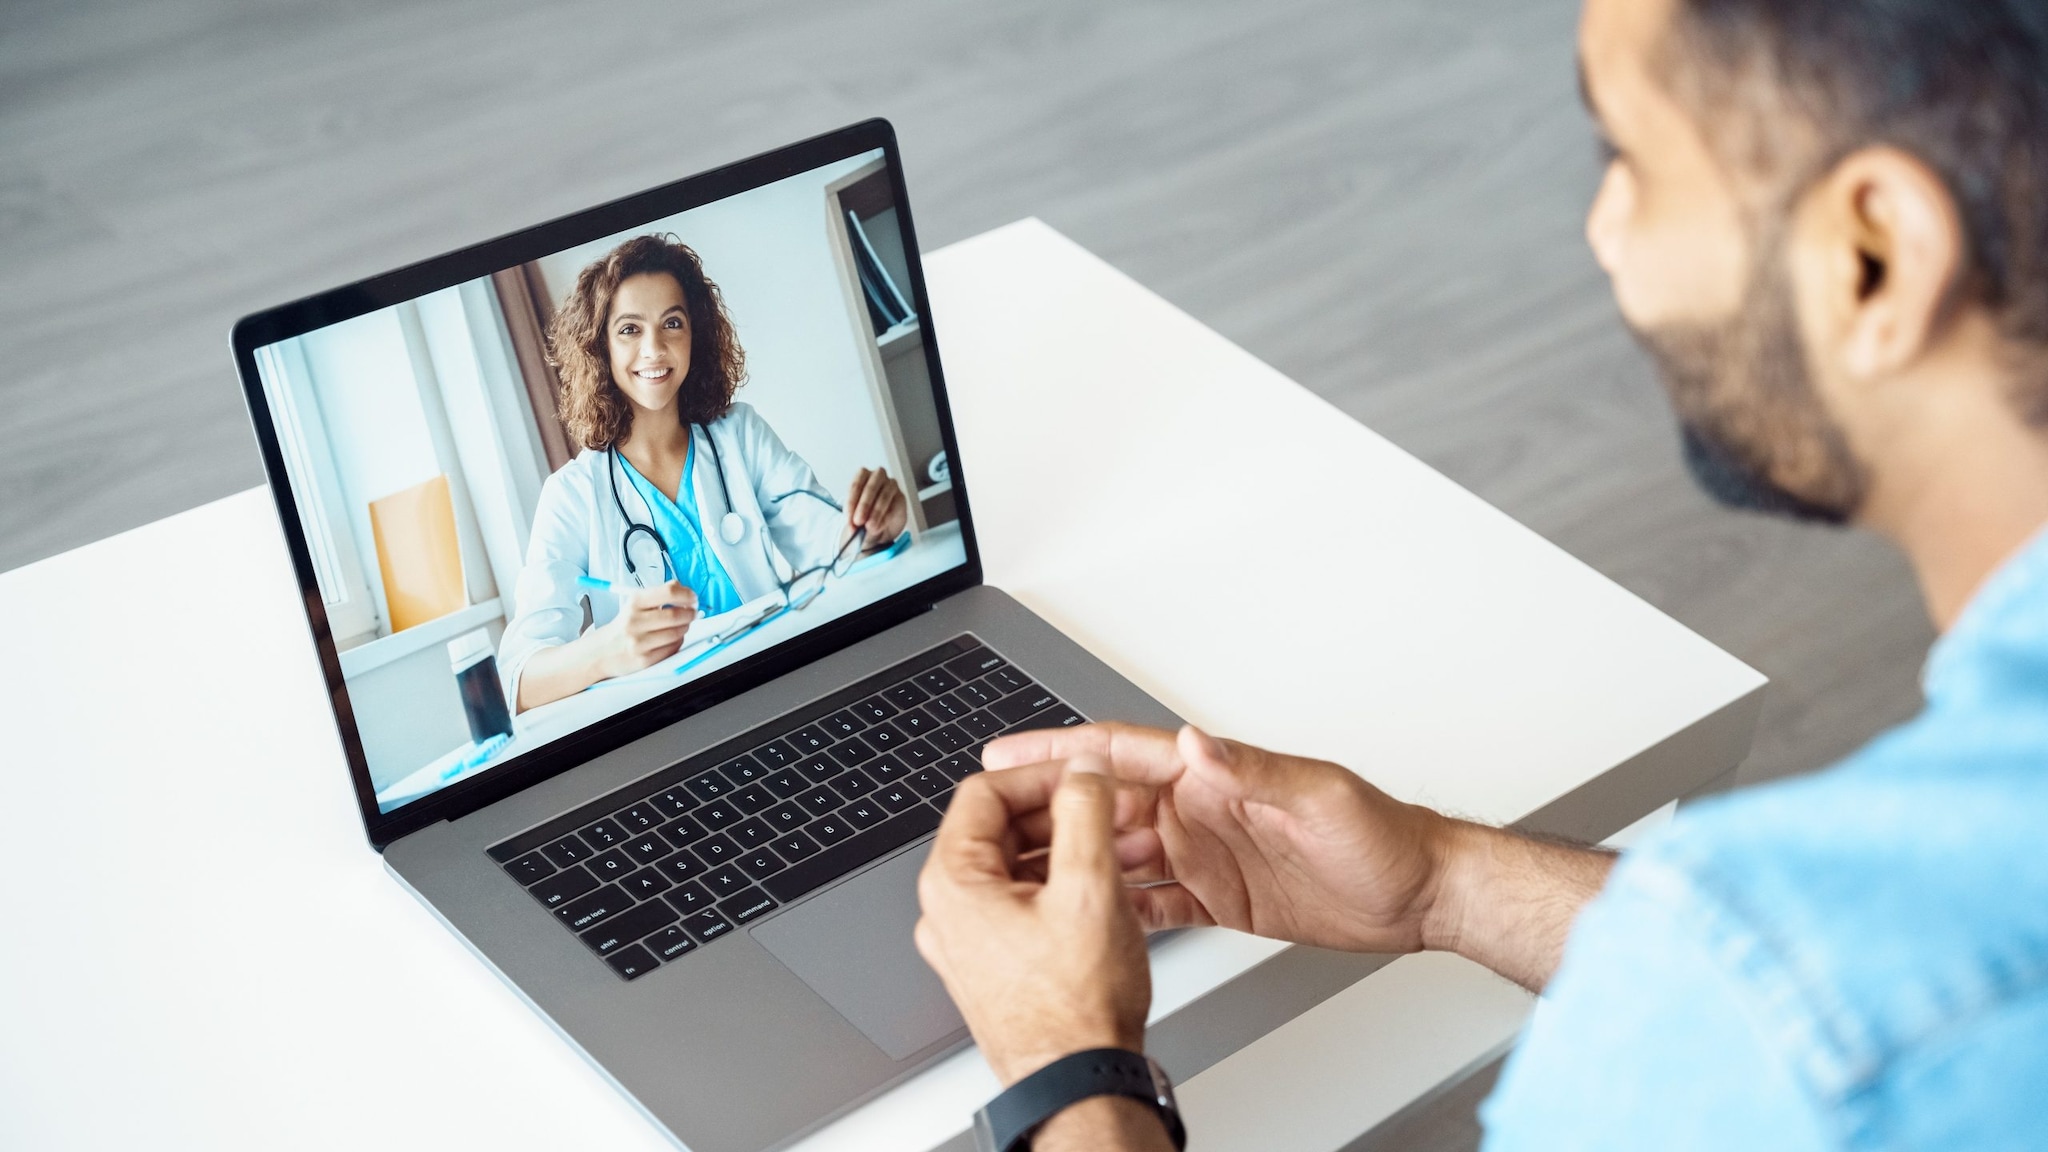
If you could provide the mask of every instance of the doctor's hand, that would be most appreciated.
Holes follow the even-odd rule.
[[[941,977],[995,1074],[1006,1085],[1071,1052],[1105,1046],[1141,1051],[1151,992],[1148,959],[1140,925],[1124,893],[1112,827],[1116,791],[1099,757],[1081,757],[1069,762],[1038,764],[1011,772],[975,774],[958,785],[918,883],[922,915],[914,934],[919,951]],[[1027,817],[1040,835],[1021,835]]]
[[[907,500],[901,487],[883,468],[862,469],[853,482],[846,503],[848,537],[857,529],[866,528],[865,552],[877,551],[893,544],[904,528],[907,518]]]
[[[661,585],[622,594],[619,614],[596,631],[602,640],[599,650],[599,670],[605,679],[641,670],[680,651],[687,628],[697,615],[697,597],[690,587],[673,580]]]

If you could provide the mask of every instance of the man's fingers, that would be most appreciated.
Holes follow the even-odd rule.
[[[1104,771],[1108,765],[1098,757],[1084,756],[1068,761],[1065,774],[1052,798],[1053,832],[1048,865],[1048,884],[1053,886],[1082,885],[1094,887],[1121,886],[1121,872],[1116,855],[1114,825],[1115,789]],[[999,780],[1010,774],[1000,774],[988,778]]]
[[[1169,783],[1179,775],[1182,765],[1173,733],[1129,725],[1111,723],[1034,730],[1001,738],[984,747],[981,763],[989,770],[1005,770],[1021,765],[1088,755],[1100,756],[1109,762],[1108,771],[1120,780],[1153,785]]]
[[[1046,808],[1059,784],[1062,765],[1046,764],[996,777],[982,772],[969,777],[956,789],[934,841],[932,862],[958,878],[1011,879],[1007,848],[1013,823],[1020,815]]]
[[[1161,887],[1129,890],[1128,898],[1142,928],[1148,933],[1182,927],[1206,927],[1215,925],[1215,919],[1191,892],[1178,884]]]

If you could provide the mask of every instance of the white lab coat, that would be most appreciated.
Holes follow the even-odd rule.
[[[775,591],[792,573],[828,562],[840,543],[845,514],[835,509],[840,497],[824,490],[806,461],[783,444],[771,428],[748,404],[734,403],[724,417],[692,430],[694,440],[690,481],[704,535],[744,601]],[[526,560],[517,582],[516,609],[505,629],[498,652],[499,670],[508,701],[517,701],[519,677],[527,660],[539,649],[574,641],[582,629],[585,594],[576,581],[582,576],[631,585],[622,547],[628,524],[613,499],[606,451],[585,450],[545,480],[537,504]],[[639,524],[653,524],[649,509],[621,467],[618,479],[619,499]],[[727,510],[739,513],[746,530],[737,543],[727,544],[718,528]],[[593,626],[608,623],[615,614],[612,605],[592,603]],[[721,454],[733,505],[729,510],[715,467]],[[785,494],[808,489],[832,502]],[[705,436],[716,439],[719,456],[710,452]]]

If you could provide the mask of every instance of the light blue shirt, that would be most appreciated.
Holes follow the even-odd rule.
[[[695,440],[693,436],[678,487],[678,500],[670,499],[637,471],[621,452],[619,462],[654,518],[653,526],[665,543],[678,580],[696,592],[700,615],[715,615],[738,608],[743,602],[735,586],[704,537],[692,488],[695,460]]]
[[[1824,1149],[2011,1149],[2048,1147],[2048,532],[1991,577],[1925,665],[1923,713],[1828,771],[1699,804],[1626,856],[1575,926],[1560,969],[1484,1111],[1488,1149],[1738,1149],[1742,1152]]]

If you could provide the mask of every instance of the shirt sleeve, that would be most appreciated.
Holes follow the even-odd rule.
[[[583,622],[583,604],[577,578],[589,574],[587,531],[560,472],[547,477],[538,500],[525,563],[517,580],[512,618],[508,621],[498,651],[499,674],[508,700],[516,713],[519,684],[526,662],[539,650],[568,643],[580,635]]]
[[[745,424],[749,474],[754,477],[755,496],[771,539],[794,573],[828,563],[838,548],[846,514],[835,496],[822,486],[808,462],[786,446],[768,423],[750,408],[734,405]]]
[[[1581,914],[1560,967],[1482,1112],[1487,1152],[1567,1148],[1587,1150],[1658,1148],[1664,1150],[1746,1149],[1750,1152],[1803,1152],[1840,1147],[1779,1049],[1748,1007],[1739,981],[1716,961],[1715,926],[1722,918],[1696,897],[1682,875],[1661,861],[1624,859],[1606,890]]]

